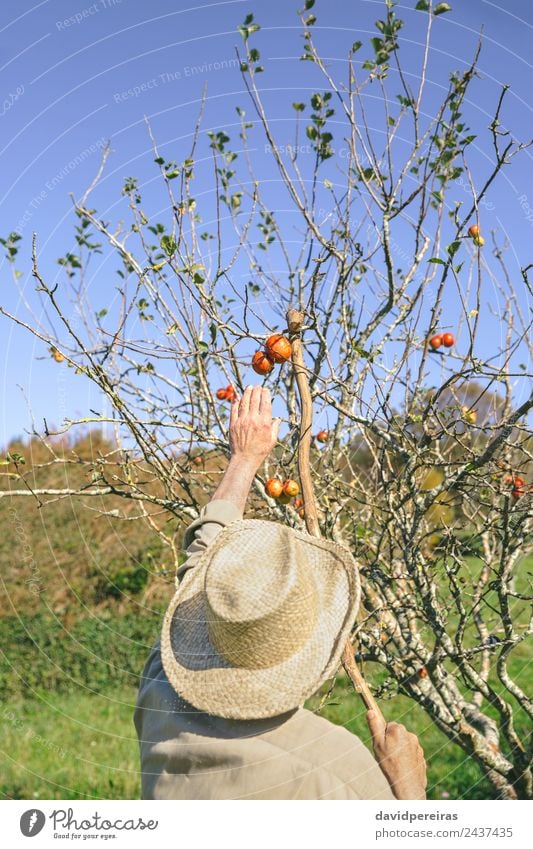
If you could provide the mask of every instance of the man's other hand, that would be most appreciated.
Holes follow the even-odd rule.
[[[368,711],[367,719],[373,739],[374,754],[397,799],[425,799],[427,782],[426,773],[426,764],[423,751],[415,734],[408,732],[403,725],[393,722],[386,723],[382,718],[373,711]]]

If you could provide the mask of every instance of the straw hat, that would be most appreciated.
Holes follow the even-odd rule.
[[[226,718],[249,719],[274,716],[298,707],[335,673],[356,616],[360,598],[360,582],[356,564],[350,552],[341,545],[271,521],[249,519],[232,522],[220,531],[192,569],[185,574],[165,614],[161,638],[162,664],[169,682],[179,695],[199,710]]]

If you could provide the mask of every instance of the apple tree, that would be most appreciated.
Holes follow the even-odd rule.
[[[360,566],[364,600],[353,643],[377,698],[385,700],[400,692],[417,702],[451,741],[476,761],[502,798],[532,797],[531,750],[526,733],[533,706],[524,689],[524,642],[531,633],[531,588],[525,568],[531,555],[531,438],[527,420],[533,401],[527,390],[531,345],[527,304],[530,266],[510,269],[506,239],[486,228],[485,206],[500,175],[526,147],[502,125],[507,87],[499,90],[484,141],[468,127],[469,100],[477,83],[478,46],[469,65],[450,74],[439,100],[428,86],[432,34],[449,4],[422,1],[415,5],[426,26],[418,73],[404,71],[401,20],[394,2],[386,1],[373,38],[346,45],[346,59],[337,78],[317,47],[317,3],[306,0],[299,12],[303,47],[300,60],[309,80],[299,99],[286,105],[291,121],[272,122],[259,25],[250,13],[239,27],[238,61],[247,96],[224,126],[203,131],[204,100],[187,149],[166,153],[147,122],[157,186],[130,175],[124,179],[119,219],[111,221],[95,207],[111,156],[107,147],[92,185],[73,203],[74,237],[52,281],[41,269],[38,237],[32,243],[32,269],[45,320],[1,312],[40,340],[43,350],[75,379],[91,381],[106,400],[108,411],[65,420],[54,432],[107,423],[114,427],[114,450],[87,461],[89,484],[50,493],[27,485],[22,457],[6,457],[5,492],[40,500],[113,495],[136,501],[139,521],[147,521],[168,548],[174,567],[180,562],[179,538],[165,529],[169,514],[183,525],[199,513],[228,454],[226,386],[239,393],[251,379],[267,381],[283,421],[279,445],[254,482],[253,514],[302,527],[302,510],[266,495],[264,485],[269,477],[294,477],[299,436],[299,407],[293,372],[280,364],[262,379],[251,371],[251,358],[272,332],[286,333],[286,311],[295,307],[304,313],[303,339],[317,432],[311,455],[322,534],[350,546]],[[23,242],[15,231],[1,240],[17,286]],[[103,303],[101,290],[89,298],[94,260],[116,283]],[[47,424],[34,430],[48,446],[50,463],[62,463],[48,439],[54,430]],[[477,149],[489,139],[488,154],[473,168]]]

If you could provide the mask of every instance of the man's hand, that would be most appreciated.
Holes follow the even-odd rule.
[[[244,514],[249,491],[258,469],[269,454],[277,441],[280,419],[272,419],[270,391],[265,388],[247,386],[241,398],[232,403],[229,433],[231,456],[227,469],[211,500],[223,499],[232,502]]]
[[[408,732],[404,726],[395,722],[385,723],[383,719],[372,710],[367,712],[367,719],[373,739],[374,754],[397,799],[425,799],[427,782],[426,773],[426,764],[423,751],[415,734]]]
[[[258,468],[270,453],[277,441],[280,422],[279,418],[273,420],[270,392],[267,387],[247,386],[241,398],[232,403],[229,432],[229,438],[232,457],[248,461]]]

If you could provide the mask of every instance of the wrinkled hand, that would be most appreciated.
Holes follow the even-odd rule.
[[[426,764],[423,751],[415,734],[408,732],[403,725],[393,722],[386,723],[380,716],[373,711],[368,711],[367,719],[373,739],[374,754],[397,799],[425,799],[427,782],[426,773]]]
[[[256,386],[247,386],[241,398],[232,403],[229,431],[229,439],[232,456],[240,459],[249,461],[259,467],[270,453],[277,441],[280,422],[279,418],[272,419],[272,408],[269,388]]]

